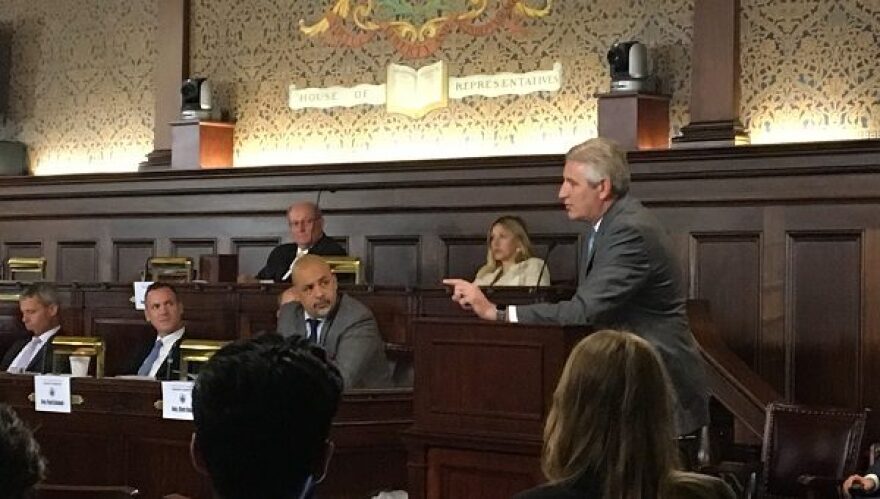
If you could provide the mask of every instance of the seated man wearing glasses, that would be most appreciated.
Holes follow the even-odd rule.
[[[293,204],[288,208],[287,215],[288,225],[293,242],[277,246],[270,254],[265,265],[256,276],[259,280],[272,280],[276,282],[290,282],[293,262],[304,254],[313,254],[323,256],[346,256],[346,250],[331,238],[324,234],[323,227],[323,218],[320,210],[317,205],[311,202],[298,202]]]

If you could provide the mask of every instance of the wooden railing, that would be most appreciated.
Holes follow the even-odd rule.
[[[711,318],[708,302],[701,300],[691,300],[686,304],[691,328],[705,361],[710,394],[715,398],[740,421],[752,434],[760,439],[763,435],[766,407],[770,402],[782,400],[782,396],[727,347],[719,335]]]

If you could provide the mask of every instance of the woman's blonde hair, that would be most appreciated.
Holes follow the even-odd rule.
[[[678,467],[678,450],[675,441],[668,376],[657,353],[645,340],[633,334],[621,331],[603,330],[589,336],[577,344],[569,356],[554,394],[552,405],[545,427],[542,469],[552,483],[573,482],[586,478],[593,481],[604,499],[634,499],[665,497],[669,479]]]
[[[519,250],[515,255],[516,264],[532,257],[534,252],[527,231],[525,223],[520,217],[508,215],[498,217],[490,226],[486,237],[487,251],[486,264],[477,271],[476,278],[495,272],[501,263],[494,259],[491,247],[492,230],[499,225],[511,232],[519,243]]]

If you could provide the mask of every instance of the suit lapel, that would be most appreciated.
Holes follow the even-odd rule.
[[[343,302],[346,298],[345,294],[339,293],[338,298],[337,305],[326,318],[323,328],[319,344],[332,356],[335,356],[336,350],[336,342],[339,331],[340,328],[334,327],[337,323],[340,311],[343,307]]]
[[[594,237],[592,247],[592,251],[589,251],[589,239],[593,234],[593,228],[591,225],[588,229],[586,242],[582,246],[581,250],[584,255],[581,260],[584,265],[584,269],[581,275],[585,278],[591,270],[594,257],[604,241],[603,235],[607,233],[608,227],[612,226],[616,217],[625,207],[629,199],[626,195],[615,201],[602,218],[599,228]]]

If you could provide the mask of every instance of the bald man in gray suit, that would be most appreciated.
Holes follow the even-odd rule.
[[[629,330],[646,339],[662,356],[676,395],[676,425],[680,435],[692,434],[708,423],[708,396],[702,360],[688,324],[684,292],[668,236],[658,220],[628,193],[630,176],[624,152],[614,143],[602,138],[590,140],[571,149],[567,154],[559,195],[570,219],[588,223],[583,246],[580,250],[578,285],[575,295],[568,301],[520,306],[496,307],[477,287],[463,280],[447,279],[443,283],[453,286],[453,300],[485,319],[540,324],[580,325]]]
[[[283,304],[279,310],[278,333],[285,337],[294,335],[306,337],[326,350],[330,359],[337,365],[344,377],[345,389],[391,387],[391,370],[384,351],[384,343],[380,335],[374,316],[368,308],[350,296],[338,294],[336,279],[329,266],[321,257],[314,255],[303,255],[293,263],[292,288],[298,301]]]

